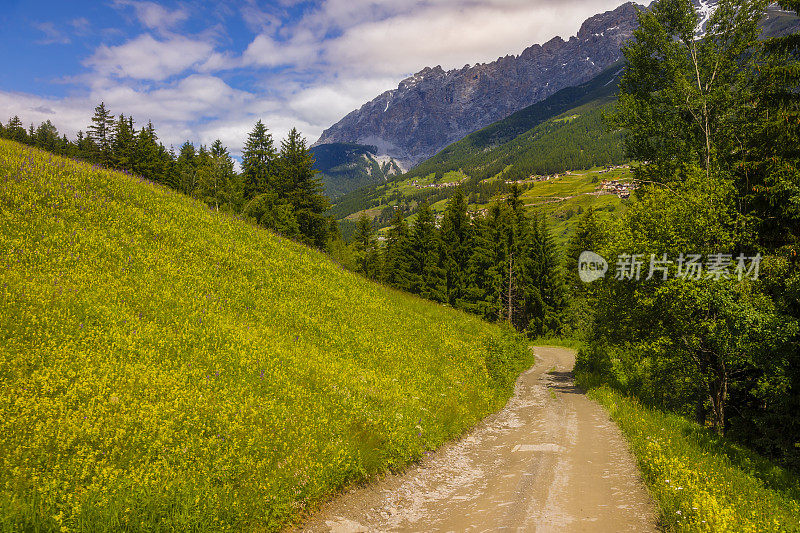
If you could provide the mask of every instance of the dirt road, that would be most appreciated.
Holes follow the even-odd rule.
[[[574,352],[564,348],[536,347],[537,364],[521,376],[516,385],[515,395],[502,411],[488,417],[462,439],[444,447],[401,475],[390,476],[369,486],[356,489],[334,500],[302,526],[302,531],[327,531],[335,533],[377,531],[511,531],[566,532],[570,531],[641,532],[655,531],[655,510],[622,435],[603,409],[574,387],[570,371],[574,362]]]

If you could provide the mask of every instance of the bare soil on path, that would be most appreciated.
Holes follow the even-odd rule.
[[[502,410],[488,417],[462,438],[443,447],[403,473],[387,477],[339,496],[300,526],[299,531],[345,533],[384,531],[517,531],[550,532],[593,531],[602,532],[656,532],[656,511],[621,432],[601,407],[587,398],[573,383],[574,351],[565,348],[536,347],[536,365],[518,378],[513,397]]]

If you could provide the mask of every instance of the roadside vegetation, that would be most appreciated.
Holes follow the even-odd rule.
[[[795,35],[759,41],[758,25],[767,4],[749,0],[721,0],[699,39],[695,31],[700,18],[693,3],[683,0],[660,0],[639,16],[639,27],[623,52],[628,62],[612,124],[624,129],[626,154],[633,160],[648,162],[632,169],[641,185],[620,217],[602,220],[590,210],[581,218],[567,249],[567,279],[574,309],[583,309],[583,338],[575,365],[580,384],[607,408],[628,438],[644,476],[661,508],[663,526],[670,531],[800,531],[800,416],[800,223],[800,94],[800,42]],[[595,251],[609,263],[605,277],[586,284],[579,279],[578,258],[583,250]],[[797,12],[798,1],[785,1],[780,7]]]
[[[668,531],[715,533],[792,532],[800,531],[800,478],[757,454],[681,416],[646,407],[632,397],[626,396],[606,386],[590,389],[589,396],[604,406],[621,429],[629,442],[645,481],[660,510],[660,525]],[[588,386],[585,378],[577,381],[582,386]]]
[[[475,317],[375,284],[340,268],[323,254],[159,185],[0,139],[0,452],[0,531],[278,530],[345,485],[403,466],[459,434],[508,400],[515,375],[533,361],[525,341]]]

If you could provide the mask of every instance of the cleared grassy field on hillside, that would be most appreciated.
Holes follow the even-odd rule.
[[[506,400],[516,372],[530,362],[528,350],[476,318],[368,282],[339,268],[322,254],[210,209],[182,195],[119,173],[102,170],[0,140],[0,530],[275,530],[342,485],[403,465],[466,429]]]

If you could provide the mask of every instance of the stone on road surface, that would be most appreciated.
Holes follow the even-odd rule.
[[[536,346],[537,364],[518,378],[513,397],[502,410],[488,417],[461,439],[446,445],[403,473],[389,476],[365,487],[359,487],[334,499],[300,527],[300,531],[320,531],[342,533],[385,531],[503,531],[560,532],[583,531],[612,532],[656,532],[656,511],[622,434],[603,409],[574,386],[571,372],[574,362],[574,351],[564,348]]]

